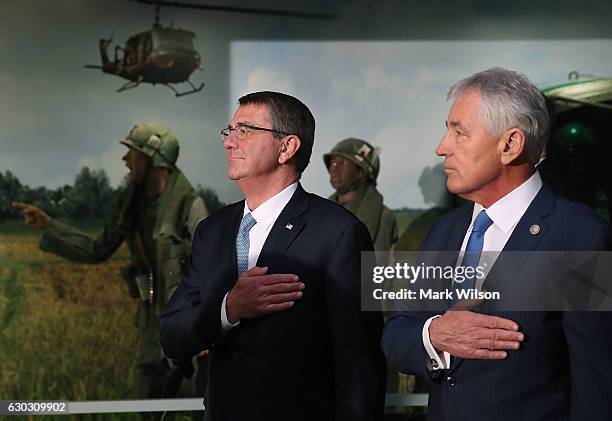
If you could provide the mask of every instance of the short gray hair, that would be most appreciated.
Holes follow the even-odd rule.
[[[471,91],[476,91],[480,93],[482,100],[482,116],[491,134],[496,137],[502,136],[503,132],[511,128],[519,128],[525,133],[527,156],[532,163],[537,164],[545,151],[549,132],[549,117],[544,96],[529,80],[525,75],[498,67],[493,67],[461,80],[453,85],[448,92],[447,99],[455,99]]]

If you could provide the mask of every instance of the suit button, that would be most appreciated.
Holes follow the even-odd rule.
[[[456,383],[456,379],[453,377],[451,376],[447,376],[445,380],[448,385],[450,386],[454,386]]]

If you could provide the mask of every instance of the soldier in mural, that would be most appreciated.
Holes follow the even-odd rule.
[[[127,283],[130,295],[139,301],[135,322],[139,335],[140,343],[137,358],[137,375],[138,395],[142,398],[174,397],[184,379],[192,379],[195,369],[191,360],[169,360],[163,356],[159,340],[159,325],[157,317],[178,284],[190,253],[192,236],[198,223],[208,215],[205,204],[176,165],[179,152],[179,141],[168,128],[158,124],[139,124],[134,126],[126,138],[119,141],[129,148],[123,159],[129,170],[127,187],[121,194],[114,209],[109,215],[103,228],[95,238],[74,227],[51,218],[39,208],[23,203],[13,203],[14,207],[21,209],[26,222],[43,231],[40,245],[41,249],[73,261],[85,263],[100,263],[110,258],[125,240],[129,249],[131,263],[124,269],[122,274]]]
[[[397,240],[397,226],[395,218],[391,210],[383,204],[383,195],[376,189],[376,182],[380,169],[379,148],[375,148],[363,139],[349,138],[338,143],[329,153],[325,154],[323,158],[330,175],[330,183],[336,191],[329,199],[340,204],[357,216],[367,227],[374,242],[374,248],[378,251],[389,251],[391,247]]]

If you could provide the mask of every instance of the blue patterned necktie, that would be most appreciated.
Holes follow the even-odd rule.
[[[249,212],[243,216],[240,226],[236,241],[237,263],[238,274],[248,271],[249,249],[250,245],[249,236],[249,231],[257,222]]]
[[[464,256],[461,266],[465,268],[470,267],[475,271],[480,259],[482,252],[485,232],[490,227],[493,222],[484,210],[478,214],[473,225],[472,231],[469,237]],[[461,283],[455,281],[454,288],[455,291],[453,303],[458,299],[456,290],[467,289],[475,289],[475,284],[476,276],[465,276],[465,280]]]

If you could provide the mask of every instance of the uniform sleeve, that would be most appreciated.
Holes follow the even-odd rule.
[[[384,207],[381,216],[381,220],[377,235],[375,240],[374,247],[375,250],[384,251],[389,251],[393,245],[398,241],[398,231],[396,219],[392,211],[386,207]]]
[[[204,220],[197,226],[192,245],[192,251],[189,262],[178,287],[174,293],[165,309],[159,316],[160,326],[160,342],[166,356],[170,358],[179,358],[190,357],[205,349],[210,349],[222,334],[220,314],[223,297],[228,292],[224,288],[225,282],[217,279],[217,267],[212,267],[211,256],[205,242],[208,220]],[[206,293],[201,293],[201,285],[209,285]]]
[[[44,251],[49,252],[70,260],[83,263],[99,263],[105,261],[114,253],[124,240],[126,234],[111,221],[107,222],[96,238],[90,236],[84,232],[74,227],[51,218],[48,226],[43,233],[39,247]]]
[[[190,237],[190,241],[192,241],[197,227],[199,223],[203,220],[208,217],[209,214],[205,204],[202,198],[198,197],[192,202],[187,218],[186,223],[186,227]]]
[[[384,410],[385,364],[380,345],[383,324],[382,313],[378,311],[361,311],[361,251],[367,251],[373,248],[368,229],[361,223],[356,221],[344,231],[334,248],[326,272],[326,299],[330,320],[331,331],[336,403],[334,419],[340,420],[371,421],[382,419]]]

